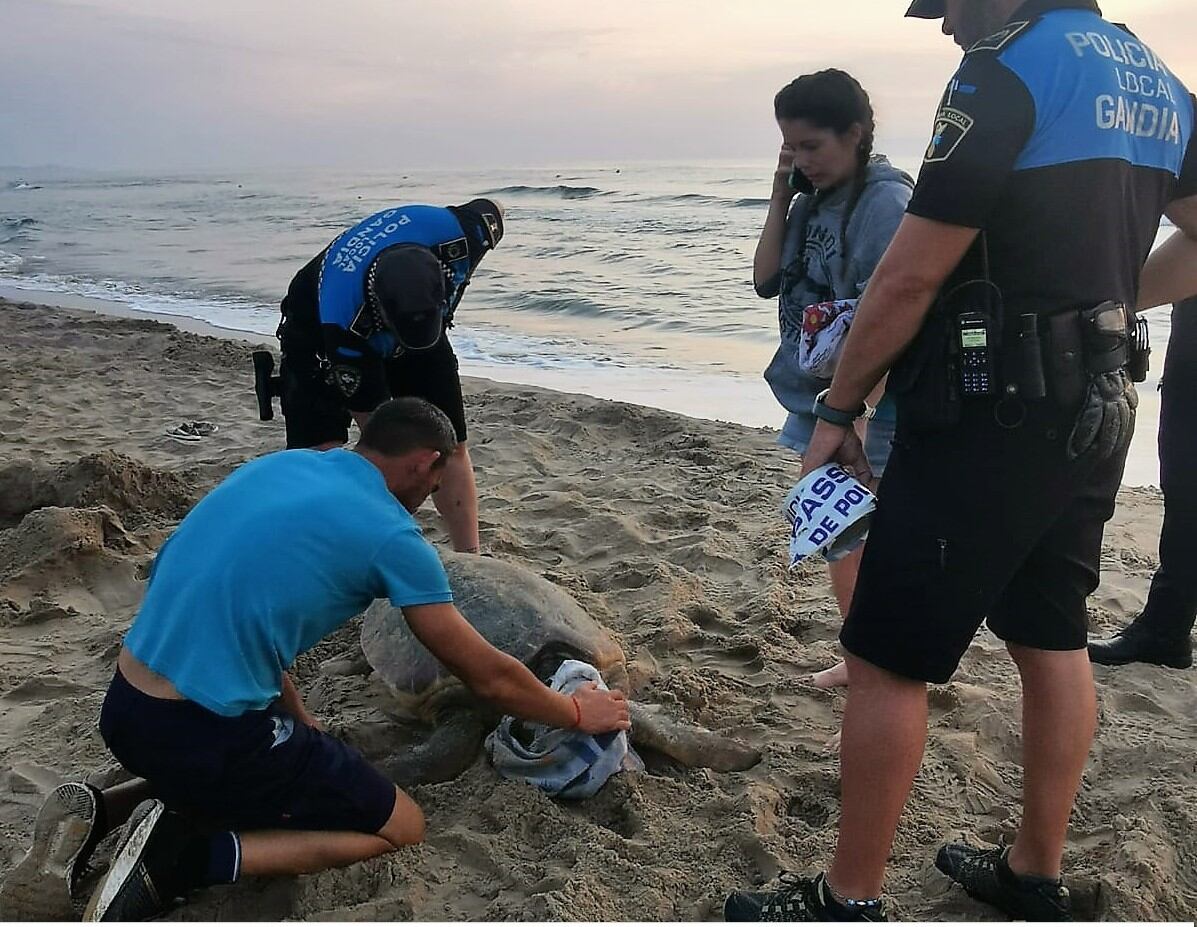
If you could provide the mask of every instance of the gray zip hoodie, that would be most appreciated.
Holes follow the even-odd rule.
[[[762,298],[779,297],[780,346],[764,375],[781,405],[796,414],[809,414],[811,396],[825,383],[810,376],[798,366],[798,341],[802,326],[802,310],[810,305],[831,300],[859,298],[903,218],[915,182],[880,154],[871,159],[866,185],[847,223],[847,256],[843,239],[843,216],[852,194],[850,183],[821,196],[803,195],[796,198],[790,208],[782,253],[781,271],[755,288]]]
[[[845,184],[825,195],[804,195],[796,197],[790,208],[782,252],[781,271],[758,288],[757,293],[766,299],[781,295],[782,303],[800,313],[805,306],[834,299],[854,299],[860,296],[904,215],[914,184],[909,176],[892,165],[884,155],[875,155],[870,163],[866,185],[847,225],[848,253],[845,263],[844,243],[841,239],[844,212],[851,196],[851,184]],[[801,241],[805,224],[805,243]]]

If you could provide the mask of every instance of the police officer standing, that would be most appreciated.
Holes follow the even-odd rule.
[[[1197,482],[1197,297],[1176,305],[1172,315],[1171,333],[1161,384],[1161,406],[1158,444],[1164,507],[1164,517],[1159,544],[1160,567],[1153,578],[1145,607],[1129,626],[1111,638],[1089,643],[1091,662],[1114,666],[1142,661],[1181,670],[1192,666],[1191,634],[1197,614]]]
[[[371,412],[389,398],[412,396],[426,400],[443,411],[454,425],[459,444],[446,466],[441,488],[433,497],[457,551],[476,552],[479,546],[476,485],[466,444],[467,434],[458,362],[446,332],[473,273],[485,254],[497,245],[503,234],[502,208],[491,200],[477,199],[461,206],[409,205],[379,211],[344,232],[296,274],[281,305],[282,319],[279,332],[283,360],[277,382],[286,424],[287,447],[325,449],[346,443],[351,418],[363,427]],[[269,399],[259,367],[259,401],[269,418]]]
[[[1023,818],[1011,848],[942,847],[936,865],[966,890],[1017,920],[1068,919],[1071,904],[1059,874],[1068,821],[1096,725],[1096,698],[1086,647],[1086,597],[1097,585],[1103,526],[1112,513],[1133,425],[1136,395],[1128,374],[1133,306],[1169,302],[1197,289],[1197,146],[1193,145],[1194,99],[1157,56],[1129,32],[1104,20],[1094,0],[915,0],[907,15],[937,19],[967,52],[942,99],[920,177],[904,220],[864,294],[831,387],[815,400],[818,423],[803,465],[806,473],[834,459],[862,474],[868,470],[852,421],[866,412],[863,400],[888,371],[899,422],[852,605],[842,631],[850,682],[841,741],[842,810],[834,862],[825,874],[790,881],[776,892],[734,892],[724,906],[728,920],[880,920],[883,877],[895,830],[920,765],[926,737],[926,684],[947,682],[983,620],[1008,646],[1023,684]],[[1181,235],[1144,265],[1165,210]]]

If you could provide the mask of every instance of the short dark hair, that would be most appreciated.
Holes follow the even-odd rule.
[[[450,420],[440,409],[425,400],[413,397],[403,397],[386,401],[372,413],[363,430],[358,446],[389,456],[399,456],[414,450],[425,448],[437,450],[446,460],[458,446],[455,430]]]

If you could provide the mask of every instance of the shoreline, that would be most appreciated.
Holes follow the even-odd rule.
[[[461,360],[462,377],[513,385],[528,386],[612,401],[629,403],[701,420],[740,425],[767,433],[778,434],[785,414],[762,378],[706,374],[613,364],[608,367],[578,370],[485,363]],[[244,329],[220,327],[192,317],[137,309],[127,302],[0,285],[0,300],[43,307],[86,311],[125,319],[151,319],[193,334],[268,347],[277,355],[277,344],[272,337]],[[1127,489],[1159,489],[1160,479],[1156,440],[1159,424],[1159,394],[1149,384],[1140,384],[1135,436],[1121,485]]]
[[[461,359],[462,377],[540,388],[644,406],[707,421],[723,422],[777,433],[784,415],[763,379],[616,364],[601,368],[566,369],[490,363]],[[129,319],[151,319],[195,334],[269,347],[278,355],[278,347],[274,337],[245,329],[222,327],[188,316],[141,310],[124,301],[0,285],[0,300],[49,308],[76,310]]]

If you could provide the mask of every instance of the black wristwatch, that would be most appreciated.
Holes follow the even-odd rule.
[[[870,419],[875,411],[866,402],[862,402],[856,411],[845,411],[828,406],[825,401],[831,389],[827,388],[816,395],[812,408],[812,414],[817,418],[839,427],[851,427],[854,421],[858,419]]]

